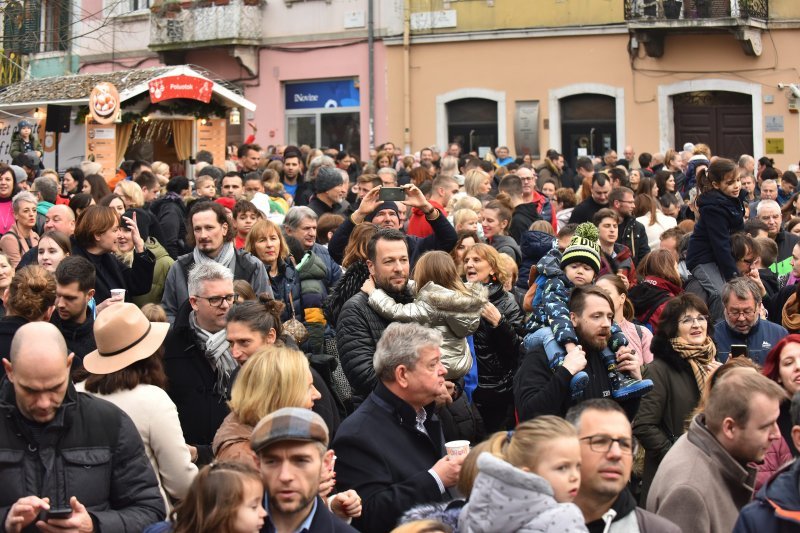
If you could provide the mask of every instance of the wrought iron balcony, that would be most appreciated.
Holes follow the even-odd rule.
[[[766,21],[769,15],[769,0],[625,0],[625,21],[667,21],[671,20],[696,21],[701,24],[706,24],[712,19],[758,19]]]
[[[761,55],[761,32],[766,29],[769,17],[769,0],[624,0],[625,20],[632,36],[632,48],[636,48],[639,43],[643,44],[648,55],[654,57],[662,57],[665,36],[680,33],[700,33],[731,32],[740,42],[747,55]]]
[[[157,51],[186,50],[201,47],[224,46],[256,46],[260,44],[262,33],[262,9],[263,3],[259,0],[217,0],[213,1],[180,2],[168,1],[158,3],[151,8],[150,23],[151,21],[150,49]]]

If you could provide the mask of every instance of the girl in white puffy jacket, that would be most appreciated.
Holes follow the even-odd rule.
[[[480,284],[464,284],[459,277],[455,264],[450,255],[442,251],[426,252],[417,262],[413,274],[414,285],[417,289],[415,302],[401,305],[382,289],[376,288],[371,278],[364,283],[362,290],[369,295],[369,306],[387,320],[418,323],[442,332],[441,360],[447,371],[446,380],[453,381],[461,378],[468,373],[472,365],[472,357],[466,338],[477,330],[480,322],[482,308],[487,302],[486,289]]]

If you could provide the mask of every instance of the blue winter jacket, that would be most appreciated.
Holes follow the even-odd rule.
[[[800,461],[795,460],[784,471],[768,482],[759,490],[753,501],[743,508],[735,525],[732,533],[784,533],[800,531],[800,494],[798,490],[800,482]]]
[[[724,319],[720,321],[714,327],[714,339],[717,349],[717,360],[723,363],[728,361],[731,345],[740,344],[747,344],[750,359],[759,365],[763,365],[767,354],[777,342],[788,334],[787,330],[782,326],[766,320],[759,319],[747,335],[743,335],[731,328]]]
[[[529,288],[528,281],[530,269],[540,261],[549,250],[553,248],[555,238],[551,235],[540,231],[530,230],[522,234],[520,241],[520,247],[522,254],[522,263],[519,269],[519,274],[516,286],[526,292]]]

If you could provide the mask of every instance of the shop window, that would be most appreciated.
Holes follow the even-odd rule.
[[[285,85],[285,102],[287,143],[295,145],[307,144],[314,147],[327,147],[356,152],[360,151],[360,96],[357,79],[289,83]]]

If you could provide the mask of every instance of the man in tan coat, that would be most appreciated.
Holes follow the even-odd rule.
[[[672,521],[686,531],[700,531],[712,533],[728,533],[734,528],[740,509],[752,499],[755,470],[747,465],[751,462],[760,462],[772,441],[781,438],[777,422],[780,402],[787,398],[784,389],[771,380],[748,369],[735,370],[715,385],[708,398],[705,411],[694,418],[687,433],[682,436],[666,455],[655,476],[647,500],[647,509]]]

